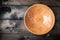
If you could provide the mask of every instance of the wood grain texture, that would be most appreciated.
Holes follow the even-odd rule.
[[[10,0],[6,2],[3,2],[3,4],[10,5],[30,5],[38,3],[49,5],[54,6],[52,5],[59,6],[60,6],[60,1],[54,0]]]
[[[21,6],[22,8],[21,9],[24,10],[23,12],[24,13],[25,10],[24,9],[26,8],[23,8],[23,7],[27,7],[28,8],[30,5],[32,5],[32,4],[36,4],[36,3],[42,3],[42,4],[45,4],[52,8],[51,9],[52,9],[55,15],[56,18],[55,25],[54,25],[54,28],[48,34],[51,34],[49,37],[46,38],[46,36],[42,37],[41,36],[39,37],[38,35],[37,37],[33,37],[34,35],[30,35],[31,33],[27,31],[27,34],[25,33],[26,32],[26,29],[25,32],[21,32],[22,36],[20,35],[20,33],[6,33],[6,30],[5,33],[3,34],[3,32],[0,31],[0,40],[5,40],[6,39],[6,40],[18,40],[21,39],[21,37],[23,38],[24,36],[28,36],[24,38],[27,38],[27,37],[29,37],[29,39],[33,40],[31,38],[39,38],[37,40],[40,40],[40,39],[42,40],[42,39],[45,40],[46,39],[46,40],[53,40],[53,38],[50,38],[52,34],[53,35],[55,39],[55,36],[54,35],[60,35],[60,0],[20,0],[20,1],[19,0],[17,1],[17,0],[11,0],[7,2],[3,2],[4,5],[2,5],[6,7],[5,5],[7,5],[9,7],[9,6],[17,6],[17,5],[20,5],[18,6],[19,7]],[[22,25],[21,26],[26,27],[24,26],[23,21],[21,22]],[[0,26],[2,21],[0,20]],[[20,10],[22,14],[22,11]],[[30,38],[29,36],[31,36]],[[0,8],[1,8],[1,5]],[[19,29],[16,29],[19,30]],[[25,39],[28,40],[28,39]],[[27,35],[27,34],[29,34]],[[45,37],[45,39],[44,38]],[[47,39],[47,38],[49,38]],[[18,2],[19,1],[19,2]],[[8,19],[7,19],[8,20]],[[21,31],[21,30],[20,30]],[[23,34],[24,34],[24,35]],[[58,36],[57,36],[58,37]]]

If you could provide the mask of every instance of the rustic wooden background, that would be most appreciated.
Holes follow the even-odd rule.
[[[26,10],[21,12],[25,12],[28,7],[30,7],[32,5],[37,3],[41,3],[42,4],[48,5],[53,11],[55,15],[55,25],[54,25],[54,28],[48,34],[42,36],[38,36],[28,33],[27,34],[30,34],[30,35],[26,35],[26,32],[25,35],[23,35],[24,32],[23,33],[17,33],[17,34],[16,33],[7,33],[5,32],[5,33],[2,33],[0,32],[0,38],[1,40],[5,40],[6,39],[6,40],[45,40],[46,39],[46,40],[55,40],[55,39],[58,40],[59,37],[60,37],[60,0],[9,0],[10,1],[2,2],[3,5],[1,6],[0,7],[3,7],[3,6],[6,7],[6,6],[9,7],[9,6],[21,6],[23,10]],[[21,24],[23,24],[22,26],[24,26],[24,24],[23,24],[23,19]],[[6,20],[6,19],[3,19]],[[1,20],[0,21],[1,22]],[[20,38],[22,38],[20,39]],[[27,38],[25,39],[25,38]],[[26,7],[27,7],[27,8]],[[22,35],[23,35],[23,36]],[[26,35],[26,36],[25,36]],[[27,39],[28,38],[28,39]],[[30,38],[30,39],[29,38]]]

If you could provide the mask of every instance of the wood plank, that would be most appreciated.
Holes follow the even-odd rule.
[[[26,5],[26,6],[23,6],[23,5],[21,6],[21,5],[10,5],[10,8],[11,8],[11,12],[8,12],[9,14],[12,13],[12,11],[15,9],[15,11],[13,11],[18,13],[19,12],[21,15],[23,15],[22,18],[23,18],[23,16],[24,16],[25,12],[29,6]],[[50,6],[50,8],[51,8],[55,15],[56,20],[60,20],[60,7],[57,6]],[[2,18],[0,18],[0,19],[3,19],[6,20],[6,19],[10,19],[10,17],[9,18],[5,17],[3,18],[3,15]],[[5,12],[5,15],[7,12]],[[7,6],[6,4],[5,6]],[[20,11],[18,11],[19,9]],[[17,8],[15,9],[15,8]],[[16,9],[17,9],[17,10]],[[4,11],[4,10],[3,11]],[[18,11],[18,12],[17,11]],[[17,20],[17,19],[16,19]]]
[[[1,33],[6,33],[8,37],[10,35],[13,36],[10,34],[15,34],[13,35],[17,34],[21,34],[22,36],[25,35],[27,36],[30,35],[34,36],[29,32],[28,32],[24,25],[23,21],[22,20],[20,27],[18,27],[17,31],[15,28],[15,32],[8,32],[9,28],[8,30],[6,29],[4,29],[6,30]],[[47,34],[49,34],[54,36],[55,35],[60,35],[60,21],[56,21],[54,26],[52,30]],[[20,31],[19,32],[19,30],[20,30]]]
[[[54,6],[60,6],[60,1],[52,0],[9,0],[11,1],[3,2],[3,4],[10,5],[30,5],[39,3],[48,5],[52,6],[56,5]]]

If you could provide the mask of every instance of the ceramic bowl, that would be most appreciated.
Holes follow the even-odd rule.
[[[47,33],[51,31],[54,25],[55,21],[55,17],[53,12],[51,8],[50,9],[47,5],[41,4],[35,4],[31,6],[26,10],[24,17],[24,22],[25,26],[29,32],[30,32],[37,35],[42,35]]]

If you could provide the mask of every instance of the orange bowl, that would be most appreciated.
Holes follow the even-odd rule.
[[[28,31],[29,31],[34,34],[38,35],[42,35],[47,33],[53,28],[55,21],[55,17],[53,12],[47,5],[41,4],[35,4],[33,5],[27,9],[27,10],[24,17],[24,23]]]

